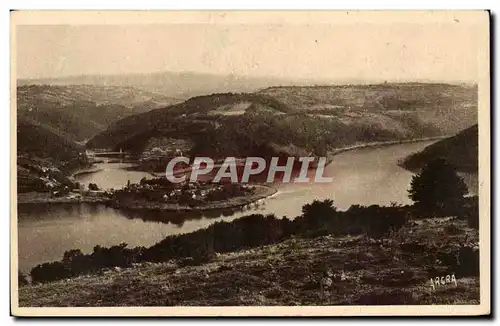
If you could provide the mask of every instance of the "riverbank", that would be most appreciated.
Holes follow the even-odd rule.
[[[451,136],[447,135],[445,136],[425,137],[421,138],[400,140],[378,142],[374,142],[366,143],[359,144],[336,148],[331,150],[327,152],[327,164],[331,163],[333,156],[337,155],[344,152],[360,149],[381,147],[393,145],[403,144],[410,143],[414,143],[426,141],[441,140]],[[155,177],[165,177],[165,171],[157,172],[145,169],[142,169],[140,165],[136,165],[134,166],[125,168],[126,170],[133,171],[137,171],[146,172],[150,174]],[[190,171],[190,169],[179,170],[178,173],[186,173]]]
[[[101,196],[77,195],[71,195],[60,197],[55,197],[47,192],[39,192],[19,193],[17,196],[17,205],[47,204],[72,204],[95,203],[106,204],[116,209],[147,210],[172,211],[179,212],[188,212],[214,210],[236,208],[248,205],[254,203],[259,200],[269,197],[277,193],[276,189],[268,186],[260,185],[252,185],[255,189],[255,193],[251,195],[231,198],[226,200],[209,202],[201,206],[189,206],[149,201],[145,200],[135,200],[129,199],[120,201],[115,199]]]
[[[190,206],[157,202],[149,201],[142,199],[113,200],[110,204],[113,208],[121,209],[122,208],[134,210],[151,210],[183,212],[202,211],[223,209],[236,208],[248,205],[273,195],[278,192],[276,189],[268,186],[260,185],[251,185],[255,188],[255,192],[252,195],[236,197],[221,201],[212,201],[200,206]]]
[[[124,170],[129,171],[135,171],[148,173],[151,176],[157,178],[161,177],[165,177],[166,173],[165,171],[159,172],[152,171],[145,169],[141,168],[141,165],[138,164],[138,162],[134,162],[135,165],[128,167],[124,168]],[[180,174],[188,172],[192,170],[190,168],[188,169],[184,169],[176,171],[176,173]]]
[[[104,170],[103,169],[95,166],[94,166],[86,169],[79,170],[75,172],[70,176],[73,178],[74,178],[77,176],[79,176],[87,174],[96,173]]]
[[[31,192],[27,193],[19,193],[17,196],[17,204],[20,205],[45,204],[71,204],[94,203],[100,203],[105,204],[110,202],[109,198],[100,197],[92,196],[77,196],[53,197],[50,193],[40,192]]]
[[[425,141],[431,141],[436,140],[436,141],[450,137],[448,134],[447,136],[443,136],[427,137],[414,139],[398,140],[393,141],[375,142],[366,143],[338,148],[328,151],[328,155],[331,162],[331,157],[339,154],[345,152],[360,149],[371,148],[375,148],[393,145],[422,142]]]

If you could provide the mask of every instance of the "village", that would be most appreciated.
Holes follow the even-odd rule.
[[[28,160],[20,160],[20,175],[18,179],[18,188],[19,192],[18,201],[21,204],[58,203],[97,203],[110,204],[116,207],[127,207],[133,201],[135,208],[146,208],[163,204],[167,204],[169,208],[174,207],[202,207],[208,203],[225,201],[235,198],[251,197],[255,191],[255,186],[230,183],[213,183],[209,180],[193,182],[173,183],[163,176],[150,179],[144,177],[137,184],[125,180],[122,188],[114,189],[106,189],[96,183],[83,184],[75,180],[74,176],[68,177],[59,169],[48,162]],[[93,167],[77,173],[94,173]]]
[[[256,187],[251,185],[231,183],[213,183],[210,181],[204,181],[176,183],[172,183],[163,177],[149,179],[143,178],[139,183],[135,184],[128,182],[126,186],[119,190],[114,191],[112,200],[118,203],[123,203],[129,201],[142,201],[146,202],[171,204],[183,206],[190,206],[192,207],[201,206],[209,202],[224,201],[232,198],[248,196],[254,194]]]

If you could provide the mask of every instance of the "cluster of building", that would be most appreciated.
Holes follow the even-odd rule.
[[[47,165],[43,165],[42,161],[20,157],[19,156],[17,171],[18,192],[46,192],[63,187],[64,187],[63,183],[68,183],[68,181],[60,170],[56,167]]]
[[[140,158],[141,161],[159,160],[164,159],[169,157],[182,156],[183,156],[183,154],[182,150],[178,148],[174,150],[164,149],[157,147],[155,147],[148,151],[143,152]]]
[[[250,192],[253,188],[248,185],[234,184],[217,184],[201,181],[193,183],[187,182],[180,184],[169,183],[165,178],[157,178],[159,179],[145,180],[137,184],[129,184],[116,193],[118,197],[125,195],[144,196],[147,200],[170,203],[189,203],[195,201],[202,201],[221,200]]]

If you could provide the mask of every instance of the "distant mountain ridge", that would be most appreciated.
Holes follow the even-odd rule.
[[[29,79],[22,79],[18,80],[18,85],[78,85],[109,86],[132,87],[147,91],[161,94],[168,97],[186,99],[197,96],[215,93],[236,92],[253,92],[263,88],[278,85],[311,84],[311,80],[293,80],[284,78],[268,77],[254,77],[234,75],[220,75],[205,73],[183,72],[159,72],[155,73],[141,73],[117,75],[86,75],[55,78]]]

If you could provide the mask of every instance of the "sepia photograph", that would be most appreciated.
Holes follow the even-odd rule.
[[[11,11],[11,313],[15,316],[277,316],[464,315],[490,314],[490,14],[486,11],[22,11]]]

